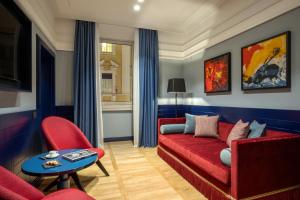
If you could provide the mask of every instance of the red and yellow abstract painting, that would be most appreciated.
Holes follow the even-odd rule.
[[[289,46],[289,31],[271,38],[242,48],[242,89],[245,90],[257,89],[276,88],[281,88],[289,86],[289,56],[288,52]]]
[[[230,91],[231,89],[230,70],[231,66],[230,65],[231,57],[231,53],[227,53],[222,55],[221,55],[211,59],[205,61],[204,64],[204,73],[205,93],[226,92]]]

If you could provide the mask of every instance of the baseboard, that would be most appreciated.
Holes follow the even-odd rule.
[[[110,142],[123,141],[127,141],[131,140],[132,141],[133,140],[133,136],[128,136],[124,137],[116,137],[108,138],[104,138],[104,142]]]

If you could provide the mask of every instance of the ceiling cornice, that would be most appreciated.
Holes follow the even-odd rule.
[[[273,4],[265,7],[261,4],[257,4],[253,5],[252,9],[255,10],[255,8],[260,11],[249,16],[249,13],[242,12],[237,14],[240,15],[233,17],[226,23],[230,25],[224,27],[224,29],[215,34],[211,36],[208,31],[202,33],[198,35],[193,39],[186,42],[183,46],[182,51],[178,51],[177,45],[168,44],[169,50],[160,49],[160,57],[165,59],[169,59],[184,60],[189,58],[203,51],[208,48],[226,40],[248,30],[268,21],[285,13],[300,6],[300,1],[294,0],[278,0]],[[235,23],[230,23],[230,21],[235,21]],[[235,19],[241,19],[238,21]],[[173,49],[171,48],[173,45]]]
[[[223,21],[221,20],[214,24],[208,18],[201,22],[209,24],[206,26],[200,23],[194,29],[190,29],[184,33],[165,31],[159,30],[159,54],[161,59],[183,60],[187,59],[201,52],[210,47],[226,40],[250,29],[274,18],[300,6],[300,0],[280,0],[258,1],[252,0],[256,2],[250,4],[243,9]],[[55,19],[55,13],[53,10],[53,5],[50,5],[48,1],[43,1],[37,4],[33,1],[21,0],[15,0],[17,3],[28,16],[32,20],[48,39],[51,44],[58,50],[65,50],[69,51],[73,50],[73,39],[74,30],[73,23],[69,23],[68,27],[64,28],[65,24],[59,25],[59,20],[73,21],[66,19]],[[189,23],[197,16],[197,12],[189,19]],[[51,7],[49,13],[45,13],[47,5]],[[122,28],[130,29],[130,27],[124,27]],[[219,5],[223,2],[220,0]],[[131,29],[135,29],[133,26]]]

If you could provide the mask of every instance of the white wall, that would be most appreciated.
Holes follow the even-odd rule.
[[[55,75],[56,95],[56,105],[58,106],[73,105],[73,51],[58,51],[56,52]]]
[[[272,20],[234,37],[205,50],[205,51],[187,60],[185,60],[183,70],[188,90],[193,97],[185,99],[187,104],[220,106],[241,107],[266,108],[275,109],[289,109],[300,110],[300,105],[299,101],[300,97],[300,66],[299,68],[300,62],[300,28],[299,24],[300,14],[300,7]],[[246,92],[241,91],[241,47],[270,37],[286,31],[291,31],[291,89],[281,89]],[[204,85],[203,64],[204,60],[220,55],[227,52],[231,52],[232,56],[232,93],[211,94],[209,95],[204,93]]]
[[[132,111],[104,111],[103,114],[103,128],[104,138],[108,138],[125,137],[129,137],[133,136],[133,124],[132,117],[133,119]]]

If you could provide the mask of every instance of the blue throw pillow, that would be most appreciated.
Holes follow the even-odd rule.
[[[185,124],[168,124],[160,126],[160,131],[162,134],[173,133],[183,133],[185,128]]]
[[[250,125],[250,132],[248,136],[248,138],[257,138],[262,136],[266,127],[266,124],[262,124],[258,123],[255,119]]]
[[[225,165],[230,167],[231,165],[231,150],[230,148],[226,148],[224,149],[220,152],[220,156],[221,162]]]
[[[187,113],[185,114],[186,120],[185,126],[184,133],[194,133],[195,131],[196,122],[195,121],[195,115],[192,115]]]

